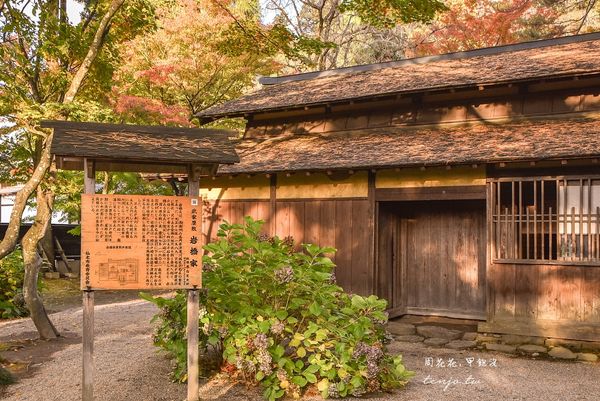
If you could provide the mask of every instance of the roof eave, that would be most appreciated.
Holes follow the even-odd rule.
[[[322,101],[310,103],[303,103],[292,106],[276,107],[272,107],[239,111],[216,113],[213,114],[200,112],[195,115],[204,124],[224,118],[249,117],[256,114],[301,110],[302,109],[344,104],[349,102],[374,101],[390,97],[405,96],[413,96],[421,94],[440,93],[451,91],[485,87],[529,84],[537,82],[544,82],[550,79],[555,80],[559,80],[572,79],[576,77],[591,77],[600,76],[600,70],[583,73],[575,73],[555,74],[526,79],[516,80],[493,81],[473,83],[462,85],[453,85],[443,86],[411,91],[398,91],[368,95],[354,97],[327,101]]]

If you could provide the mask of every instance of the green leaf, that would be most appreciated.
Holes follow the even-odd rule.
[[[317,378],[314,374],[310,373],[304,373],[304,376],[309,383],[313,383],[313,384],[317,382]]]
[[[320,366],[316,364],[311,364],[305,369],[304,373],[315,373],[320,370]]]
[[[292,378],[292,382],[296,384],[302,388],[303,387],[308,383],[307,379],[301,376],[295,376]]]
[[[309,306],[309,310],[312,314],[316,316],[320,316],[322,312],[322,310],[320,306],[315,302],[314,302]]]
[[[298,347],[301,343],[301,342],[304,338],[304,336],[303,335],[299,333],[295,333],[294,337],[293,338],[290,342],[289,345],[293,347]]]
[[[274,350],[273,353],[276,358],[280,358],[284,355],[285,351],[285,348],[281,345],[277,345]]]

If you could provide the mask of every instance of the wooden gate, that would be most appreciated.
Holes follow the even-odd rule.
[[[431,315],[475,319],[485,319],[485,279],[486,255],[485,201],[427,201],[423,202],[382,202],[379,206],[378,235],[378,272],[377,279],[378,295],[388,299],[391,315],[396,316],[404,314]]]

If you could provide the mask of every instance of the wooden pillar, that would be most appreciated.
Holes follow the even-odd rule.
[[[377,294],[379,290],[377,285],[378,271],[378,262],[377,243],[378,205],[375,199],[375,192],[376,188],[375,184],[376,180],[376,172],[372,171],[368,171],[368,199],[369,203],[368,228],[370,235],[368,267],[369,271],[369,283],[368,294]]]
[[[83,331],[82,335],[83,343],[83,366],[82,389],[82,401],[93,401],[94,360],[93,356],[94,336],[94,290],[84,290],[83,295]]]
[[[276,196],[277,188],[277,174],[273,172],[270,178],[270,218],[269,222],[270,236],[276,236],[276,218],[277,200]]]
[[[199,398],[199,289],[188,289],[187,304],[187,367],[188,375],[187,398],[188,401],[197,401]]]
[[[93,355],[94,335],[94,292],[90,287],[83,291],[83,325],[82,332],[83,354],[82,391],[82,401],[93,401],[94,361]],[[84,161],[84,184],[85,194],[95,194],[95,169],[94,162],[86,158]]]
[[[187,401],[197,401],[199,398],[199,288],[188,289],[187,300],[187,325],[186,329],[187,337],[187,370],[188,376],[187,397]],[[188,197],[199,197],[199,175],[193,165],[188,168]]]

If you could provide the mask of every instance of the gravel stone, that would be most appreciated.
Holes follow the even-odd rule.
[[[487,335],[483,334],[479,334],[476,338],[475,340],[478,342],[483,343],[496,343],[500,342],[500,338],[495,336]]]
[[[517,335],[502,335],[501,339],[503,343],[511,345],[515,345],[530,344],[542,346],[545,344],[545,338],[541,337],[537,337]]]
[[[540,354],[546,354],[548,350],[544,347],[539,345],[531,344],[526,344],[518,347],[518,350],[528,355],[537,354],[536,356]]]
[[[395,401],[399,400],[422,401],[475,401],[523,400],[532,401],[563,400],[597,400],[600,389],[597,364],[583,363],[566,364],[553,361],[517,358],[501,354],[494,355],[476,350],[469,350],[463,355],[458,351],[445,348],[433,348],[421,343],[394,342],[389,345],[390,351],[403,354],[403,364],[416,374],[405,388],[391,393],[379,393],[368,396],[368,401]],[[183,401],[186,397],[186,385],[170,382],[170,361],[158,352],[151,339],[152,327],[149,321],[156,311],[154,305],[140,301],[124,303],[97,306],[95,311],[96,327],[95,354],[96,358],[95,389],[95,401]],[[72,344],[52,355],[50,359],[34,371],[32,376],[24,378],[18,383],[8,387],[7,392],[0,397],[4,401],[81,401],[80,377],[81,361],[81,344]],[[209,380],[201,379],[200,399],[204,401],[264,401],[262,390],[237,384],[223,374]],[[81,307],[51,315],[52,322],[62,331],[81,332]],[[29,319],[0,323],[0,337],[5,339],[36,330]],[[445,390],[443,385],[425,383],[426,378],[464,380],[469,376],[480,382],[470,385],[457,385]],[[447,360],[453,357],[461,365],[451,369],[441,369],[425,365],[427,358]],[[467,366],[464,357],[487,359],[496,358],[498,368]],[[304,395],[302,401],[323,401],[320,396]]]
[[[145,301],[137,300],[126,302],[96,306],[94,315],[95,323],[95,333],[94,352],[95,366],[94,401],[180,401],[185,399],[187,386],[171,383],[169,377],[171,365],[168,359],[157,352],[157,348],[152,343],[152,327],[150,320],[157,310],[153,304]],[[81,375],[82,351],[81,342],[67,346],[52,355],[52,359],[44,363],[33,372],[33,376],[24,378],[14,385],[9,386],[3,401],[81,401]],[[67,310],[51,315],[52,321],[61,332],[81,333],[82,317],[81,308]],[[4,337],[26,332],[35,333],[35,328],[29,319],[22,319],[5,324],[0,323],[0,335]]]
[[[415,343],[422,342],[424,339],[425,338],[417,335],[403,335],[401,336],[397,336],[395,337],[397,341],[412,343]]]
[[[598,361],[598,357],[596,354],[588,353],[578,353],[577,355],[577,359],[582,361],[589,362],[596,362]]]
[[[417,329],[417,333],[423,337],[432,338],[444,338],[450,340],[457,340],[462,337],[463,333],[457,330],[453,330],[438,326],[418,326]]]
[[[455,340],[450,342],[445,346],[448,348],[456,350],[461,350],[473,348],[478,344],[474,341],[460,340]]]
[[[551,338],[546,340],[544,345],[547,347],[563,347],[576,352],[582,350],[582,342],[580,341],[573,340],[555,339]]]
[[[449,340],[442,338],[428,338],[424,340],[424,344],[428,345],[441,347],[442,346],[446,345],[449,341]]]
[[[554,358],[561,359],[572,360],[577,358],[577,354],[574,353],[570,350],[564,347],[555,347],[551,349],[548,353],[548,355]]]
[[[485,347],[488,351],[496,351],[505,353],[514,354],[516,351],[516,347],[514,346],[503,344],[491,343],[487,343],[486,342]]]
[[[416,334],[416,327],[412,324],[399,322],[389,321],[387,325],[387,331],[394,335],[412,335]]]
[[[467,332],[463,335],[462,339],[466,341],[476,341],[478,334],[477,332]]]

